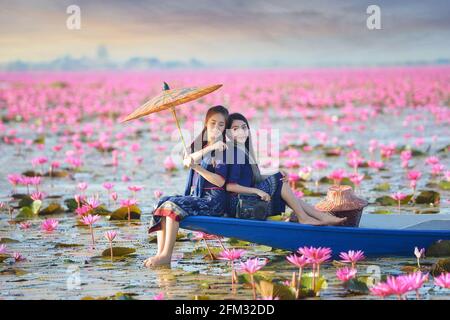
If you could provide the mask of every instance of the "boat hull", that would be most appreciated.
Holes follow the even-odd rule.
[[[212,234],[236,238],[285,250],[294,251],[303,246],[330,247],[336,255],[343,251],[354,250],[363,250],[366,256],[412,256],[415,247],[426,248],[438,240],[450,240],[450,230],[402,230],[324,226],[313,226],[294,223],[271,221],[258,221],[228,218],[197,216],[190,216],[181,221],[180,227],[191,230],[200,231]]]

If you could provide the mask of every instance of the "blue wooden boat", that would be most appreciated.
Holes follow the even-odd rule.
[[[295,251],[301,246],[330,247],[336,255],[343,251],[354,250],[363,250],[366,256],[412,256],[415,247],[426,248],[439,240],[450,240],[450,219],[436,220],[429,221],[428,217],[421,217],[418,222],[411,218],[406,219],[410,225],[403,226],[395,225],[396,229],[381,228],[372,222],[373,227],[363,227],[313,226],[296,223],[277,221],[259,221],[230,218],[198,216],[189,216],[180,223],[181,228],[209,233],[226,237],[232,237],[285,250]],[[377,217],[377,219],[386,219],[386,217]]]

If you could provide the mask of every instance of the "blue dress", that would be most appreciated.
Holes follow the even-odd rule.
[[[184,218],[191,215],[216,216],[221,216],[225,213],[227,192],[223,187],[218,187],[208,181],[192,169],[190,169],[188,179],[185,188],[184,195],[167,196],[161,197],[152,215],[151,225],[148,231],[150,233],[161,230],[161,216],[170,217],[176,221],[180,221]],[[207,170],[221,176],[226,180],[228,167],[225,163],[225,152],[215,156],[214,162],[210,155],[204,157],[200,165]]]
[[[235,147],[234,150],[234,160],[232,164],[229,163],[227,184],[238,184],[245,187],[253,187],[262,190],[271,196],[270,207],[270,211],[269,215],[277,215],[285,212],[286,204],[281,195],[281,191],[283,182],[281,180],[283,176],[280,172],[269,176],[263,180],[257,183],[253,184],[253,173],[248,156],[242,149]],[[227,215],[233,217],[236,215],[236,207],[238,203],[238,194],[236,193],[229,192],[227,199]],[[237,161],[237,159],[245,159],[245,161]]]

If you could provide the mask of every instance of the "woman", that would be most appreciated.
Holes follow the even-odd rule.
[[[224,106],[214,106],[208,110],[205,118],[204,127],[201,133],[190,146],[190,155],[185,155],[184,163],[190,167],[189,176],[183,196],[174,196],[162,197],[153,213],[153,223],[148,233],[157,231],[158,251],[156,255],[143,261],[146,267],[170,264],[172,254],[180,221],[184,218],[191,215],[200,215],[219,216],[224,214],[226,203],[226,192],[224,187],[227,174],[227,167],[225,163],[225,126],[229,111]]]
[[[234,113],[228,116],[226,130],[227,134],[231,141],[233,152],[229,149],[228,156],[230,157],[233,153],[234,160],[228,169],[228,176],[226,189],[229,193],[228,198],[228,206],[227,210],[231,215],[235,214],[238,201],[238,194],[242,193],[259,195],[263,201],[271,201],[271,215],[276,215],[285,211],[286,204],[294,211],[300,223],[315,225],[338,225],[345,221],[346,218],[338,218],[328,213],[321,212],[296,197],[286,180],[284,173],[279,172],[266,178],[262,177],[259,170],[253,150],[249,125],[247,120],[242,114]]]

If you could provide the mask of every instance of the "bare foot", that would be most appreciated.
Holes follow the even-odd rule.
[[[150,267],[152,264],[153,259],[155,259],[158,255],[158,254],[152,257],[150,257],[145,260],[144,261],[144,266],[146,267]]]
[[[323,212],[324,216],[323,222],[324,222],[328,225],[340,225],[344,223],[347,219],[347,217],[344,217],[340,218],[333,215],[327,212]]]
[[[314,219],[310,218],[312,219],[305,218],[307,219],[302,218],[298,220],[298,223],[310,225],[317,226],[322,226],[327,225],[327,223],[323,221],[321,221]]]
[[[171,256],[159,255],[160,256],[155,256],[151,261],[151,266],[153,267],[165,265],[170,265],[171,261]]]

